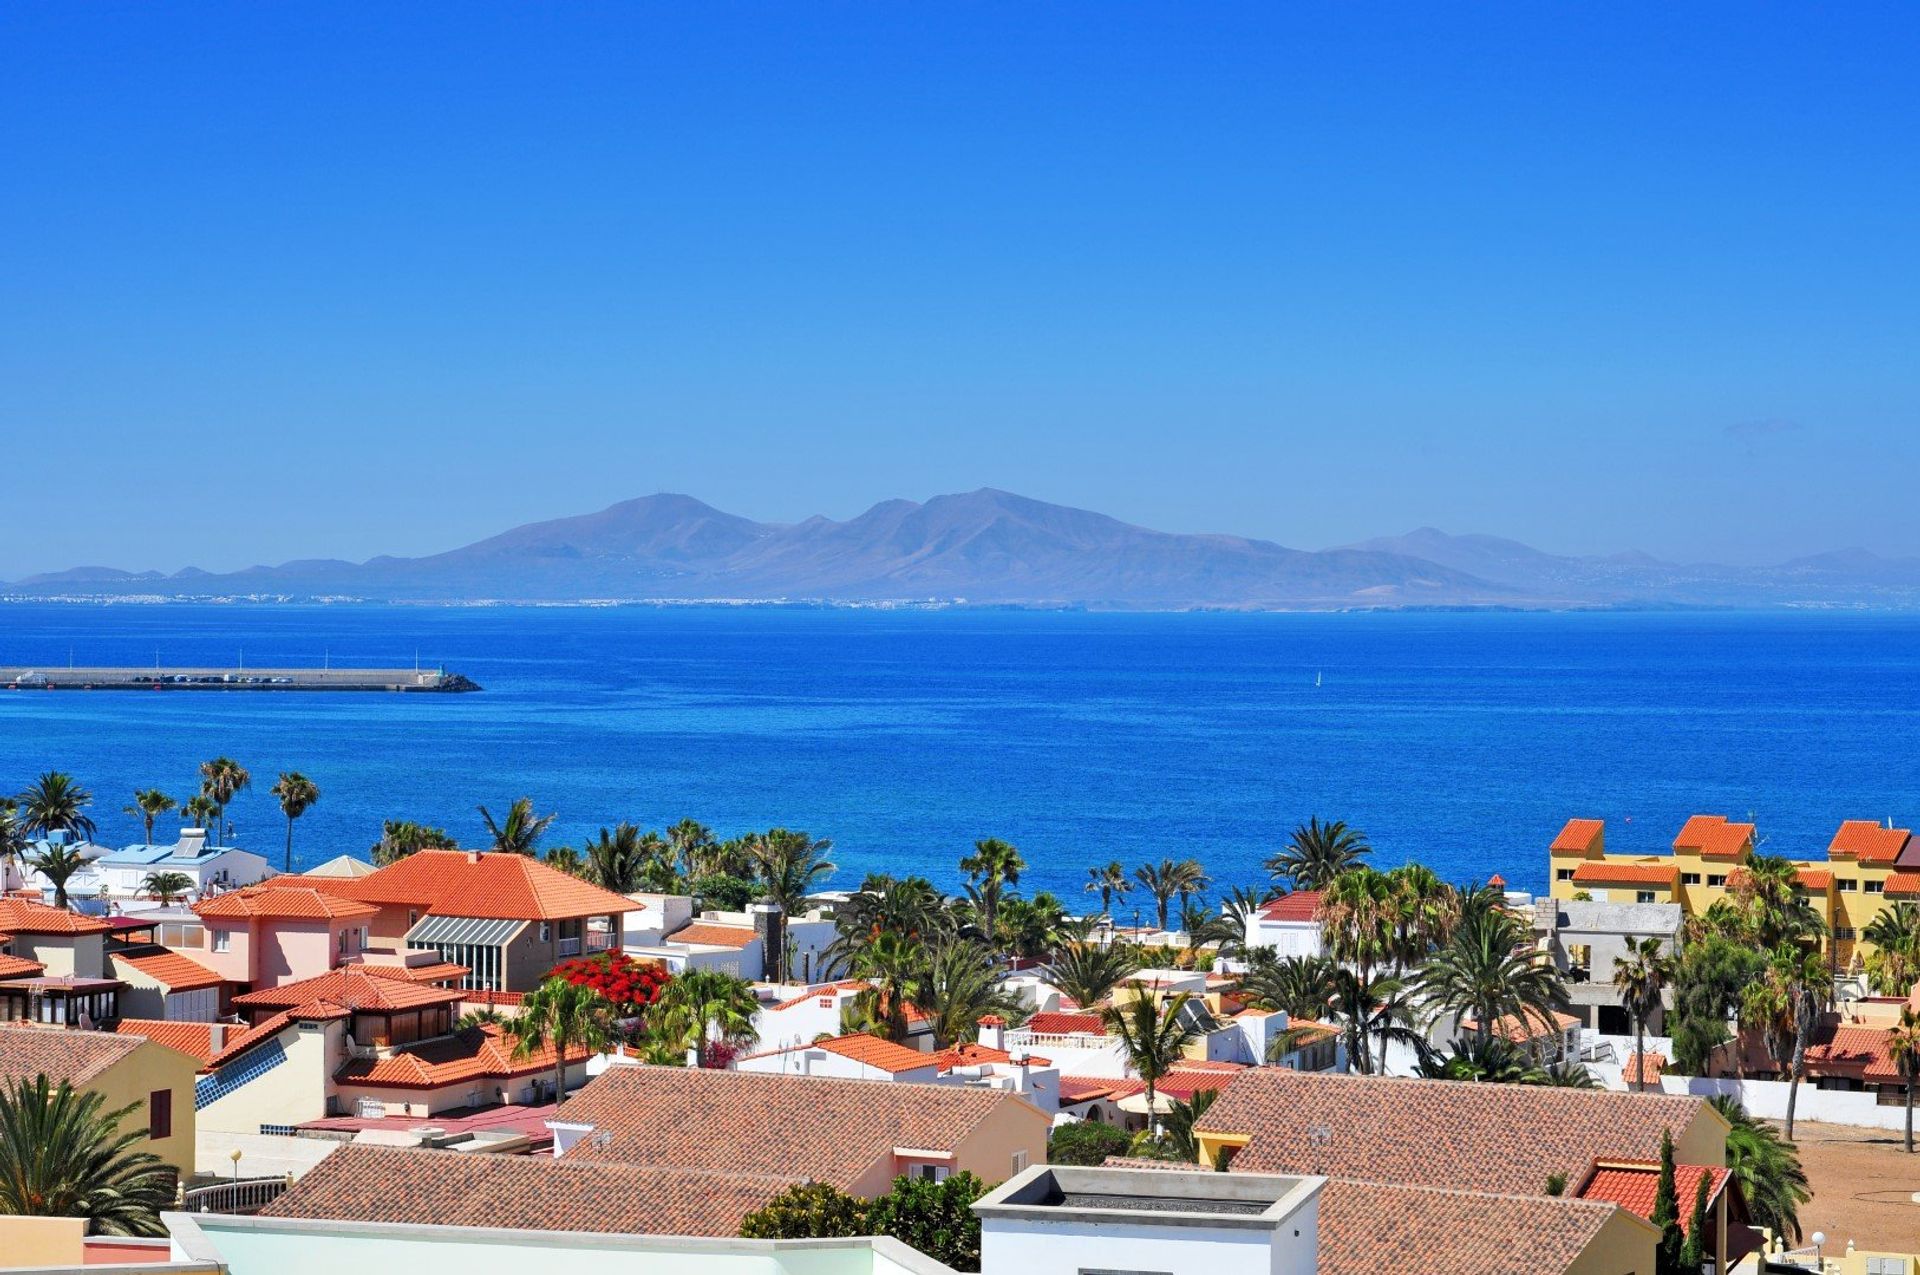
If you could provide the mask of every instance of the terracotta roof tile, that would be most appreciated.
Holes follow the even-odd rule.
[[[1848,820],[1842,822],[1831,841],[1827,852],[1832,858],[1850,857],[1861,864],[1893,864],[1911,840],[1911,831],[1903,828],[1889,828],[1871,820]]]
[[[65,1078],[80,1087],[141,1047],[143,1038],[102,1031],[0,1026],[0,1083],[10,1086],[45,1074],[53,1083]]]
[[[204,919],[277,919],[300,920],[350,919],[376,916],[379,910],[370,904],[354,901],[311,886],[270,883],[233,891],[202,900],[192,905],[192,910]]]
[[[1529,1195],[1542,1193],[1549,1174],[1564,1173],[1572,1180],[1602,1159],[1634,1159],[1657,1154],[1661,1132],[1670,1129],[1678,1138],[1698,1120],[1718,1121],[1702,1098],[1548,1087],[1484,1084],[1311,1073],[1262,1066],[1248,1070],[1233,1081],[1198,1124],[1206,1132],[1252,1135],[1249,1144],[1233,1159],[1233,1169],[1248,1172],[1308,1172],[1447,1188],[1462,1186]]]
[[[1011,1063],[1012,1055],[1007,1051],[975,1043],[965,1043],[939,1050],[927,1056],[932,1058],[943,1075],[956,1067]],[[1047,1066],[1047,1060],[1029,1056],[1028,1061],[1034,1065]]]
[[[1092,1013],[1043,1012],[1032,1015],[1023,1026],[1027,1030],[1039,1034],[1060,1035],[1081,1034],[1106,1035],[1106,1025],[1101,1015]]]
[[[432,914],[495,919],[554,920],[643,910],[645,905],[554,869],[530,857],[511,853],[422,850],[359,878],[302,878],[306,882],[335,895],[371,903],[419,908]]]
[[[1493,1033],[1514,1044],[1523,1044],[1542,1037],[1562,1034],[1569,1028],[1579,1025],[1580,1020],[1570,1014],[1555,1012],[1550,1022],[1534,1011],[1524,1018],[1518,1015],[1506,1015],[1496,1020],[1492,1027]],[[1460,1020],[1463,1031],[1475,1031],[1478,1025],[1475,1019],[1470,1017]]]
[[[217,987],[224,981],[218,973],[184,955],[165,948],[154,948],[141,951],[112,952],[111,959],[116,965],[123,962],[173,991],[192,990]]]
[[[828,999],[843,991],[857,992],[866,990],[869,986],[867,982],[855,979],[838,981],[814,987],[805,993],[766,1007],[772,1011],[783,1011],[807,1004],[818,999]]]
[[[334,1073],[338,1083],[409,1088],[437,1088],[479,1079],[506,1079],[551,1072],[555,1064],[555,1052],[550,1044],[534,1050],[525,1058],[513,1057],[517,1039],[497,1025],[486,1024],[461,1030],[447,1036],[396,1049],[387,1057],[349,1059]],[[584,1062],[591,1052],[576,1045],[567,1051],[567,1063]]]
[[[864,1065],[895,1074],[938,1066],[934,1056],[870,1034],[858,1033],[812,1043],[808,1048],[819,1048]]]
[[[211,1063],[217,1052],[213,1045],[215,1025],[210,1023],[169,1021],[123,1018],[116,1023],[115,1032],[122,1034],[140,1036],[195,1058],[204,1066]],[[232,1033],[238,1034],[239,1028],[232,1028]]]
[[[693,1171],[666,1167],[507,1155],[460,1155],[443,1151],[347,1145],[328,1156],[263,1211],[266,1216],[468,1227],[729,1237],[737,1235],[743,1218],[792,1185],[805,1177]]]
[[[1817,891],[1826,891],[1831,889],[1833,878],[1829,870],[1800,867],[1795,870],[1795,884],[1802,888]],[[1747,878],[1747,870],[1743,867],[1733,869],[1728,876],[1728,886],[1737,888]]]
[[[424,965],[408,966],[366,962],[357,963],[354,967],[373,977],[418,984],[438,983],[463,977],[470,972],[469,968],[455,963],[442,961]]]
[[[1751,844],[1755,828],[1752,823],[1734,823],[1719,815],[1695,815],[1690,817],[1673,842],[1674,850],[1689,849],[1698,851],[1704,858],[1737,859]]]
[[[0,980],[43,975],[46,967],[41,963],[24,958],[6,954],[0,954]]]
[[[1569,819],[1550,846],[1550,852],[1587,852],[1603,834],[1604,821],[1596,819],[1577,819]]]
[[[1886,896],[1920,896],[1920,872],[1910,872],[1902,871],[1891,874],[1887,880],[1884,889]]]
[[[208,1065],[217,1068],[233,1060],[264,1040],[276,1036],[288,1026],[297,1022],[332,1021],[351,1017],[350,1009],[322,1001],[314,1001],[277,1013],[242,1031],[229,1031],[224,1044]]]
[[[342,966],[319,976],[235,996],[232,1003],[243,1008],[289,1009],[320,1000],[351,1010],[385,1011],[410,1009],[430,1005],[455,1003],[464,997],[461,991],[408,982],[394,977],[370,975],[363,966]]]
[[[1577,883],[1651,885],[1672,887],[1678,870],[1671,862],[1662,864],[1593,861],[1580,864],[1574,871],[1573,881]]]
[[[743,948],[759,937],[753,929],[709,923],[696,922],[667,935],[665,941],[672,943],[707,945],[726,948]]]
[[[1315,920],[1323,891],[1301,890],[1266,904],[1258,912],[1262,919],[1283,922],[1307,922]]]
[[[0,930],[12,934],[90,934],[107,932],[111,927],[101,920],[64,909],[51,907],[32,899],[14,896],[0,897]]]
[[[1339,1179],[1329,1182],[1319,1197],[1319,1275],[1369,1275],[1405,1267],[1407,1255],[1416,1254],[1421,1275],[1509,1275],[1572,1269],[1616,1214],[1611,1204],[1535,1194],[1530,1197]]]
[[[1806,1052],[1806,1066],[1817,1074],[1861,1074],[1892,1080],[1898,1076],[1890,1054],[1888,1029],[1827,1021],[1823,1023]]]
[[[953,1151],[991,1118],[1030,1120],[1044,1131],[1048,1118],[1016,1095],[965,1086],[864,1081],[672,1067],[618,1065],[609,1069],[567,1100],[564,1119],[588,1124],[610,1136],[602,1146],[598,1135],[577,1145],[566,1157],[682,1168],[803,1176],[848,1189],[899,1147]]]
[[[1660,1169],[1658,1160],[1626,1163],[1604,1162],[1596,1167],[1591,1175],[1575,1194],[1578,1199],[1601,1201],[1619,1206],[1649,1221],[1655,1205]],[[1689,1230],[1693,1205],[1701,1177],[1709,1178],[1709,1202],[1715,1200],[1725,1188],[1730,1174],[1726,1168],[1676,1164],[1675,1169],[1676,1196],[1680,1202],[1679,1222],[1683,1235]]]
[[[1622,1082],[1631,1085],[1658,1085],[1668,1061],[1664,1054],[1658,1051],[1648,1051],[1644,1053],[1632,1053],[1622,1071]]]

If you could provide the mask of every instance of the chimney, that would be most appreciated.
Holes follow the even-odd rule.
[[[978,1042],[984,1047],[1000,1050],[1005,1050],[1005,1019],[995,1014],[985,1014],[979,1020]]]
[[[209,1041],[212,1051],[216,1054],[224,1048],[226,1042],[227,1024],[217,1021],[209,1024]]]
[[[474,850],[467,850],[465,853],[466,862],[470,864],[476,864],[479,860],[479,852]]]
[[[778,982],[784,979],[786,968],[783,947],[784,926],[780,922],[782,910],[778,904],[768,901],[754,904],[749,907],[755,933],[762,943],[762,979]]]

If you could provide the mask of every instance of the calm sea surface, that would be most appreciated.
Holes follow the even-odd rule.
[[[1662,847],[1692,811],[1755,816],[1773,851],[1820,850],[1841,817],[1920,819],[1920,618],[1858,615],[1115,615],[684,608],[451,608],[19,605],[0,607],[0,663],[183,664],[318,665],[446,664],[487,687],[478,695],[90,693],[0,692],[0,791],[16,791],[42,768],[68,769],[93,790],[104,841],[138,840],[138,823],[119,812],[137,786],[190,795],[200,759],[228,753],[252,768],[257,786],[234,805],[240,841],[279,856],[283,824],[267,790],[277,769],[301,769],[324,791],[295,834],[299,861],[366,852],[385,816],[427,821],[479,842],[478,802],[499,811],[522,793],[560,816],[548,842],[572,845],[620,818],[655,827],[692,815],[725,835],[778,824],[832,837],[843,883],[871,870],[924,873],[951,887],[956,859],[980,836],[1011,839],[1032,865],[1023,885],[1077,893],[1090,863],[1194,855],[1223,880],[1250,879],[1287,830],[1310,815],[1345,817],[1368,832],[1385,863],[1417,856],[1453,880],[1499,871],[1516,887],[1545,885],[1545,847],[1567,816],[1606,817],[1613,848]]]

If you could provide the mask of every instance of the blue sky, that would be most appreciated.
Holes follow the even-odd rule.
[[[996,485],[1170,529],[1235,531],[1311,548],[1428,524],[1512,535],[1550,548],[1754,562],[1847,545],[1920,554],[1913,474],[1920,457],[1920,17],[1903,6],[1186,5],[86,5],[15,2],[0,10],[0,432],[12,458],[0,576],[80,563],[221,568],[298,556],[433,552],[524,521],[675,489],[755,517],[849,516],[880,499]]]

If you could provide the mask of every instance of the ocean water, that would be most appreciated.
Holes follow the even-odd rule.
[[[138,786],[189,796],[199,760],[225,752],[251,768],[257,786],[234,804],[239,842],[280,856],[285,826],[267,790],[277,769],[303,770],[324,794],[295,830],[298,863],[368,850],[384,817],[424,820],[480,843],[479,803],[499,811],[521,794],[559,815],[548,843],[574,844],[622,818],[655,828],[691,815],[725,835],[780,824],[832,838],[843,884],[876,870],[924,873],[953,888],[958,858],[981,836],[1014,841],[1031,865],[1021,884],[1078,898],[1089,864],[1195,856],[1223,883],[1258,879],[1260,862],[1308,815],[1345,818],[1368,833],[1383,864],[1418,857],[1452,880],[1502,873],[1514,887],[1545,886],[1545,848],[1567,816],[1605,817],[1612,848],[1661,848],[1693,811],[1755,817],[1770,851],[1819,852],[1842,817],[1920,819],[1920,618],[1861,614],[1543,614],[1169,615],[740,608],[494,608],[8,605],[0,608],[0,664],[165,664],[340,665],[445,664],[487,688],[473,695],[0,692],[0,791],[16,791],[44,768],[71,770],[94,792],[103,841],[137,841],[140,824],[120,811]]]

